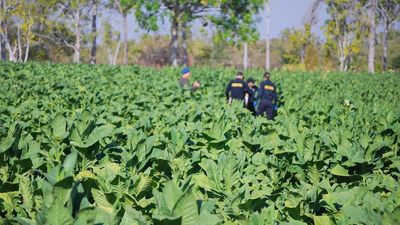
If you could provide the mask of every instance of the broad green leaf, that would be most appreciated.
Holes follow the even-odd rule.
[[[4,152],[10,148],[11,148],[12,145],[14,141],[14,138],[12,137],[7,137],[2,139],[1,138],[0,145],[0,153]]]
[[[349,176],[348,171],[343,167],[338,164],[334,166],[330,171],[333,175],[340,176]]]
[[[214,225],[219,224],[220,220],[219,220],[218,216],[210,214],[211,213],[206,212],[202,212],[196,219],[194,223],[193,224],[211,225]],[[183,223],[181,224],[183,225]]]
[[[92,189],[92,195],[97,207],[101,210],[99,213],[103,212],[104,213],[111,219],[114,217],[114,208],[108,201],[104,193],[100,190],[96,189]]]
[[[80,171],[76,177],[76,179],[80,180],[88,178],[95,179],[95,180],[97,179],[96,175],[89,171],[85,170],[86,171]]]
[[[51,124],[52,129],[55,140],[61,141],[62,140],[68,136],[67,127],[67,123],[63,115],[59,114],[57,114],[53,119],[53,120]]]
[[[196,201],[192,193],[188,192],[187,192],[179,198],[173,209],[174,214],[182,216],[182,225],[195,225],[199,223],[197,223],[198,211]]]
[[[73,180],[72,177],[68,177],[61,180],[54,184],[53,190],[54,196],[55,197],[54,204],[64,206],[67,202],[70,197],[73,184]]]
[[[74,170],[75,165],[77,160],[78,155],[77,151],[73,151],[66,157],[63,164],[63,168],[66,174],[72,174]]]
[[[307,225],[307,223],[304,223],[304,222],[292,219],[290,219],[289,222],[283,222],[279,224],[284,225]]]
[[[89,136],[87,141],[86,146],[90,146],[92,145],[103,138],[109,136],[111,136],[114,130],[114,126],[110,124],[108,124],[98,127],[96,127]]]
[[[207,176],[201,173],[200,174],[196,174],[192,176],[194,177],[192,178],[195,184],[202,188],[209,191],[214,188],[211,182]]]
[[[20,225],[34,225],[36,224],[35,221],[32,220],[28,218],[20,217],[15,217],[17,218],[13,218],[12,221],[18,223]]]
[[[12,193],[8,192],[4,193],[0,193],[0,199],[2,199],[6,204],[13,205],[12,197]]]
[[[96,218],[96,211],[93,209],[95,208],[86,208],[84,209],[79,211],[76,216],[75,219],[74,225],[85,225],[94,223],[94,222]]]
[[[125,211],[124,215],[121,220],[121,225],[146,225],[150,224],[142,214],[134,209],[127,206],[124,207]]]
[[[63,206],[59,204],[54,204],[48,209],[42,212],[43,214],[44,221],[37,221],[37,224],[54,225],[72,225],[74,221],[73,217],[72,216],[72,212]]]
[[[290,208],[296,208],[301,201],[302,200],[301,197],[297,197],[293,195],[288,195],[288,197],[286,201],[285,202],[285,207]]]
[[[333,224],[328,216],[313,216],[314,224],[315,225],[333,225]]]
[[[383,214],[382,224],[389,225],[395,225],[400,224],[400,207],[397,207],[394,211],[390,213],[391,212],[385,212],[384,216]]]

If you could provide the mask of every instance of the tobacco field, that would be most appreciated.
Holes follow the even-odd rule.
[[[129,224],[215,225],[219,224],[278,225],[347,225],[354,224],[377,225],[400,225],[400,75],[391,73],[374,75],[355,73],[308,73],[272,72],[272,81],[276,83],[280,100],[278,114],[275,121],[254,117],[245,109],[227,105],[224,93],[225,86],[235,73],[234,69],[193,68],[191,81],[200,80],[203,86],[193,94],[178,87],[179,69],[172,68],[156,69],[132,66],[121,67],[40,63],[15,64],[0,63],[0,224],[40,225]],[[244,74],[261,82],[262,71],[250,70]]]

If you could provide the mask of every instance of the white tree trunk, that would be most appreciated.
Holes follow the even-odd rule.
[[[386,22],[384,27],[383,36],[383,48],[382,65],[382,69],[383,71],[387,71],[388,53],[388,35],[390,28],[390,24],[387,22]]]
[[[118,41],[114,56],[114,58],[112,64],[112,65],[116,65],[117,57],[118,55],[121,42],[119,41]]]
[[[346,62],[345,47],[346,43],[345,45],[345,40],[343,40],[340,41],[341,38],[339,38],[339,42],[338,44],[339,48],[339,58],[338,56],[339,60],[339,64],[340,70],[341,72],[345,72],[346,68]],[[345,39],[345,36],[344,38]]]
[[[9,54],[9,60],[13,62],[16,62],[17,61],[15,55],[16,49],[13,50],[10,44],[9,43],[8,41],[6,44]]]
[[[27,62],[29,57],[30,43],[30,39],[31,29],[29,26],[27,34],[26,46],[25,51],[24,62]]]
[[[270,70],[270,20],[271,4],[271,0],[267,0],[267,9],[266,26],[266,63],[265,67],[267,71]]]
[[[9,54],[9,60],[14,62],[16,61],[15,54],[16,50],[15,47],[13,51],[13,49],[8,38],[7,30],[7,26],[4,24],[3,23],[3,27],[4,28],[0,29],[0,35],[2,39],[3,43],[3,45],[8,52]],[[1,50],[5,52],[0,53],[2,54],[2,58],[3,56],[6,57],[5,50]]]
[[[124,35],[124,51],[123,60],[123,64],[128,64],[128,23],[127,14],[125,13],[124,12],[123,17]]]
[[[374,73],[375,71],[375,64],[374,66],[375,58],[375,42],[376,36],[375,38],[376,30],[376,20],[375,22],[376,14],[376,0],[370,0],[371,4],[369,12],[369,29],[370,27],[368,42],[369,47],[368,58],[368,72],[370,73]]]
[[[243,69],[246,70],[248,69],[248,61],[249,63],[248,56],[248,45],[246,41],[244,44],[243,59]]]
[[[342,35],[341,33],[340,35],[337,42],[338,50],[338,55],[340,71],[343,72],[347,72],[349,68],[350,58],[348,51],[348,49],[351,43],[351,33],[350,35],[347,31],[343,31]]]
[[[9,47],[10,45],[10,50],[9,55],[10,61],[15,62],[19,61],[18,60],[17,55],[16,57],[17,50],[17,46],[13,46],[13,48],[10,44]]]
[[[9,60],[13,62],[17,61],[16,60],[15,54],[16,50],[15,48],[13,49],[8,39],[8,36],[5,34],[0,32],[0,34],[2,37],[6,48],[9,54]]]
[[[17,27],[17,44],[18,54],[18,58],[17,60],[18,62],[22,61],[22,49],[20,29],[20,24],[18,24]]]
[[[0,48],[1,60],[5,61],[6,59],[7,61],[7,55],[6,51],[8,51],[10,53],[11,53],[11,49],[8,38],[7,29],[7,24],[5,20],[7,17],[7,12],[6,10],[7,6],[5,0],[0,0],[0,9],[5,17],[5,18],[0,21]]]
[[[80,23],[81,19],[80,10],[80,6],[77,6],[77,8],[75,12],[75,36],[74,53],[74,61],[75,63],[79,63],[80,61],[80,45],[81,39],[80,34],[81,36]]]

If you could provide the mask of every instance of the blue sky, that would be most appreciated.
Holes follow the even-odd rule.
[[[311,5],[313,0],[272,0],[271,17],[271,38],[278,37],[281,32],[286,28],[301,28],[304,23],[304,18],[308,11]],[[129,15],[129,39],[137,39],[146,32],[138,28],[138,26],[133,15]],[[110,20],[114,26],[115,29],[121,30],[122,26],[122,19],[117,13],[105,13],[101,20]],[[319,15],[318,24],[313,29],[313,31],[321,36],[322,34],[321,28],[327,17],[325,10],[322,7],[319,11]],[[265,10],[260,15],[260,19],[257,24],[257,27],[260,34],[260,39],[265,39],[266,33]],[[164,24],[160,24],[160,30],[153,34],[163,34],[161,35],[169,34],[170,26],[168,22]],[[198,27],[195,23],[193,30],[194,37],[203,36],[199,31]]]
[[[304,24],[305,20],[304,19],[312,4],[313,0],[272,0],[270,28],[271,30],[271,37],[278,37],[281,32],[286,28],[301,28]],[[326,12],[324,8],[320,8],[319,13],[318,22],[313,29],[313,31],[321,35],[322,33],[321,28],[327,18]],[[263,16],[261,20],[258,24],[258,29],[260,33],[261,39],[264,39],[266,35],[266,25],[265,16]],[[267,15],[264,11],[261,15]]]

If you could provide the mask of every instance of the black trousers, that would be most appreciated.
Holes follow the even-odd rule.
[[[273,110],[273,105],[272,101],[265,99],[261,99],[258,106],[257,112],[257,116],[264,115],[266,112],[266,115],[269,120],[273,120],[275,115],[274,108]]]
[[[246,107],[247,109],[251,111],[254,116],[257,115],[256,109],[255,108],[253,104],[254,102],[253,101],[249,101]]]

